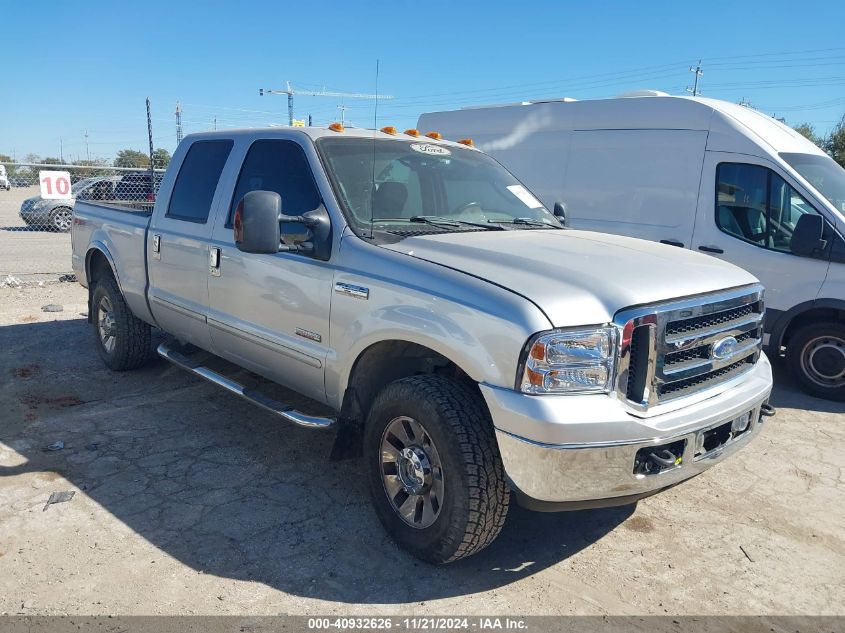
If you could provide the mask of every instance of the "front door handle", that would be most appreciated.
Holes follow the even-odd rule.
[[[660,243],[674,246],[682,248],[684,247],[684,243],[680,241],[672,239],[662,239],[661,238]]]
[[[221,253],[220,248],[216,247],[209,247],[209,264],[210,274],[213,276],[219,277],[221,274],[220,266],[221,262]]]
[[[720,248],[715,246],[710,246],[702,245],[697,248],[701,251],[710,253],[723,254],[724,250]]]

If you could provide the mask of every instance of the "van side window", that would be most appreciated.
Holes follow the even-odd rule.
[[[722,163],[717,166],[716,207],[716,224],[722,231],[740,239],[764,248],[790,253],[791,237],[798,219],[804,213],[817,213],[805,199],[778,175],[771,170],[757,165],[734,163]]]
[[[231,140],[216,140],[212,141],[198,141],[192,144],[180,167],[170,199],[166,217],[203,224],[207,222],[213,197],[224,165],[233,145]]]
[[[247,154],[240,172],[231,203],[226,226],[231,227],[235,209],[246,193],[257,190],[278,192],[282,200],[282,213],[286,215],[299,215],[318,208],[321,203],[321,197],[317,189],[309,164],[302,148],[295,142],[283,140],[258,140],[252,144]]]

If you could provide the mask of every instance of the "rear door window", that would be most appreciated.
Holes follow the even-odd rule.
[[[215,140],[211,141],[196,141],[190,148],[180,168],[170,199],[166,217],[198,223],[206,223],[208,218],[213,197],[223,168],[233,145],[232,140]]]

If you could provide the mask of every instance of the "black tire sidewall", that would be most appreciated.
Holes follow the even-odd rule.
[[[364,441],[364,455],[371,494],[377,514],[387,530],[400,545],[418,557],[436,564],[444,562],[452,557],[460,544],[469,518],[469,500],[465,468],[454,433],[435,403],[423,399],[411,385],[398,381],[387,386],[372,407],[366,425]],[[427,528],[419,529],[409,526],[398,516],[386,494],[382,483],[380,452],[382,435],[389,422],[400,416],[409,416],[422,424],[437,448],[443,470],[445,499],[435,522]]]
[[[822,336],[832,334],[845,340],[845,324],[834,322],[822,322],[801,327],[789,340],[786,357],[788,366],[793,376],[798,382],[804,391],[820,398],[837,401],[845,401],[845,387],[825,387],[813,381],[805,372],[801,362],[801,358],[805,347],[812,339]]]

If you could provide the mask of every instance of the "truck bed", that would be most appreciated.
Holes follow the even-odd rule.
[[[123,203],[80,201],[75,202],[73,213],[72,242],[72,259],[73,269],[82,285],[87,287],[89,283],[86,261],[88,251],[96,245],[106,253],[128,305],[135,315],[148,322],[152,321],[145,295],[147,285],[146,256],[147,235],[152,209],[138,209],[128,207]]]

